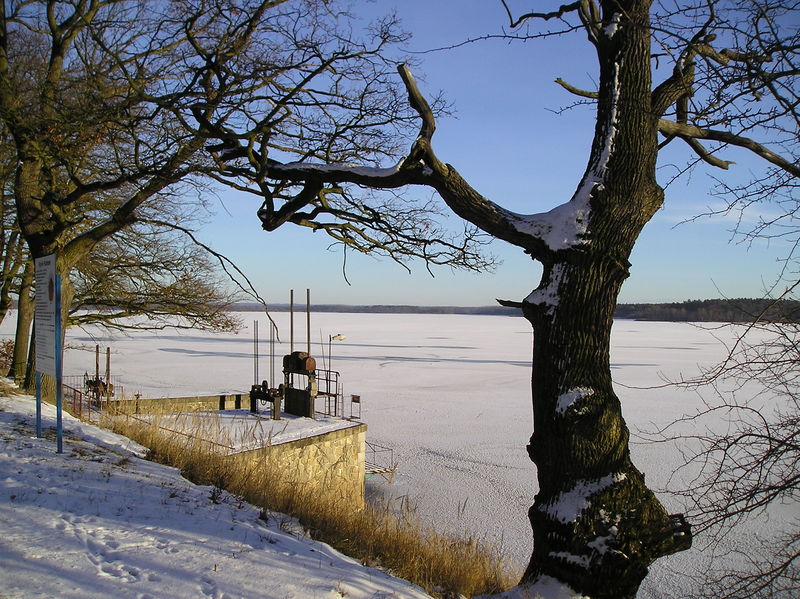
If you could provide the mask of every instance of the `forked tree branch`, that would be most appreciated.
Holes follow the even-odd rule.
[[[231,260],[225,255],[214,250],[199,240],[193,231],[187,228],[174,223],[155,219],[148,219],[147,222],[183,233],[196,245],[216,259],[227,276],[241,291],[261,304],[269,321],[274,325],[277,331],[277,325],[273,320],[268,308],[266,301],[261,297],[246,274]],[[238,274],[244,282],[243,284],[231,270]]]
[[[456,214],[490,235],[527,249],[533,254],[547,253],[544,242],[539,235],[536,222],[527,218],[512,214],[486,198],[466,182],[453,166],[439,161],[432,148],[431,138],[435,130],[435,120],[429,105],[418,88],[409,68],[404,64],[397,67],[409,96],[409,103],[419,115],[422,121],[419,135],[413,143],[408,156],[390,168],[378,168],[349,164],[312,164],[305,162],[283,163],[269,159],[267,177],[274,180],[304,183],[315,181],[322,183],[353,183],[377,189],[393,189],[408,185],[427,185],[437,190],[445,202]],[[223,155],[223,159],[236,156],[232,153]],[[300,202],[289,201],[299,208]]]
[[[710,152],[699,142],[694,138],[683,136],[677,136],[683,141],[696,153],[701,160],[712,166],[726,170],[731,165],[736,163],[732,161],[727,161],[714,156],[714,154]]]
[[[556,18],[561,18],[568,13],[575,12],[581,10],[581,5],[591,3],[586,0],[579,0],[570,4],[566,4],[559,7],[558,11],[552,11],[547,13],[533,12],[526,13],[515,19],[505,0],[501,0],[507,14],[511,28],[515,28],[526,21],[535,19],[546,20],[550,20]]]

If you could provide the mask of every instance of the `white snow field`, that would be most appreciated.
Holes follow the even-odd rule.
[[[501,547],[511,565],[522,571],[530,553],[531,535],[526,513],[535,493],[535,470],[524,450],[532,429],[530,387],[531,328],[524,319],[502,316],[314,313],[311,321],[312,352],[321,366],[332,352],[332,368],[342,373],[346,395],[359,393],[368,440],[392,448],[399,467],[391,485],[378,476],[368,482],[368,491],[414,504],[420,515],[443,529],[489,539]],[[96,343],[111,348],[111,370],[129,396],[161,397],[248,391],[254,379],[253,321],[257,319],[261,338],[258,379],[270,379],[269,328],[264,314],[241,313],[243,328],[237,335],[168,330],[109,335],[97,329],[69,331],[64,374],[94,373]],[[616,321],[612,343],[612,369],[631,431],[656,428],[695,411],[701,404],[700,395],[663,384],[665,380],[696,375],[700,366],[711,366],[725,355],[725,343],[735,336],[732,328],[709,329],[689,324]],[[712,562],[712,553],[698,542],[695,549],[657,561],[638,595],[644,599],[686,596],[696,584],[691,577]],[[656,491],[681,485],[672,475],[682,460],[677,447],[636,441],[634,434],[633,459]],[[208,596],[224,596],[207,583],[185,575],[184,562],[206,559],[188,551],[183,558],[169,558],[163,588],[177,588],[172,597],[200,596],[177,590],[178,584],[201,586]],[[736,549],[747,551],[754,531],[779,530],[787,519],[798,515],[797,505],[781,507],[768,521],[747,523],[727,542]],[[280,372],[280,357],[289,351],[289,314],[273,313],[282,337],[275,347],[275,371]],[[71,529],[72,523],[60,523],[60,513],[45,517],[43,538]],[[263,593],[257,596],[338,597],[333,590],[299,591],[288,588],[283,594]],[[348,589],[348,596],[411,597],[416,590],[374,591],[367,585],[364,595]],[[294,350],[306,350],[305,314],[296,313]],[[673,495],[659,493],[671,513],[685,511]],[[103,524],[82,525],[91,530],[112,526],[113,514],[104,514]],[[107,564],[124,558],[120,539]],[[6,320],[0,328],[0,334],[11,335],[13,323]],[[54,545],[52,551],[76,552],[80,549]],[[125,547],[148,543],[145,532],[143,536]],[[111,481],[117,473],[113,462],[102,467],[112,472]],[[46,545],[26,550],[41,556]],[[717,565],[738,567],[730,557]],[[97,541],[83,529],[81,535],[86,542]],[[258,581],[272,580],[269,574],[257,574]],[[329,341],[337,333],[347,337],[343,341]],[[175,523],[183,536],[190,527]],[[228,596],[251,596],[243,589]],[[89,583],[86,571],[76,584]],[[146,559],[152,567],[158,560],[152,554]],[[72,441],[65,441],[67,456],[72,450]],[[116,596],[144,597],[149,592]],[[141,565],[132,566],[141,574],[148,570]],[[45,572],[31,572],[31,577],[44,577]],[[150,525],[136,522],[140,531]],[[725,554],[724,546],[713,554]]]

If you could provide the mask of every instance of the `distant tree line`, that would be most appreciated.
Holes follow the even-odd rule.
[[[316,312],[333,313],[375,313],[398,314],[453,314],[521,316],[521,311],[517,308],[498,305],[494,306],[467,307],[461,306],[426,306],[404,305],[359,305],[337,304],[313,305],[312,310]],[[231,307],[235,311],[248,312],[263,311],[264,307],[258,303],[242,302],[236,303]],[[270,304],[268,309],[272,312],[288,312],[290,308],[289,304]],[[305,311],[305,305],[295,304],[295,311]]]
[[[614,314],[614,318],[652,321],[687,322],[751,322],[757,319],[763,322],[800,322],[800,301],[787,300],[737,298],[730,299],[693,300],[671,303],[650,303],[618,304]],[[312,307],[315,312],[338,313],[437,314],[455,314],[521,316],[521,309],[502,305],[474,307],[452,306],[374,305],[324,304]],[[234,311],[263,311],[263,306],[256,303],[237,303],[232,306]],[[270,306],[270,310],[276,312],[285,312],[290,310],[289,304],[276,304]],[[305,306],[295,305],[295,310],[304,312]]]
[[[615,313],[615,318],[656,321],[723,322],[751,322],[758,320],[765,322],[798,322],[800,318],[800,301],[785,299],[786,300],[737,298],[728,299],[694,300],[672,303],[636,304],[618,304]]]

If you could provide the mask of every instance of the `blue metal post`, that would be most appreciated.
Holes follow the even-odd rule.
[[[36,398],[36,438],[42,438],[42,424],[41,393],[41,373],[37,371],[35,374]]]
[[[63,366],[61,308],[61,279],[60,275],[56,274],[55,279],[55,341],[56,345],[55,354],[56,378],[56,403],[57,417],[56,421],[57,435],[57,453],[63,453],[63,434],[62,411],[62,391]]]

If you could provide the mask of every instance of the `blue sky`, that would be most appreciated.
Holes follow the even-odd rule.
[[[510,44],[501,40],[489,40],[449,50],[418,55],[423,64],[414,71],[424,93],[443,90],[456,109],[456,116],[439,120],[433,142],[439,158],[454,165],[479,192],[505,207],[520,213],[542,212],[570,198],[585,167],[593,130],[592,108],[581,108],[558,115],[554,111],[573,102],[571,96],[553,81],[558,76],[579,87],[592,89],[596,64],[589,45],[580,33],[561,38]],[[436,269],[432,278],[422,263],[411,264],[412,274],[390,261],[347,253],[347,284],[342,275],[342,250],[330,251],[328,238],[294,226],[267,234],[259,227],[254,199],[223,192],[213,220],[202,231],[202,239],[237,262],[269,303],[286,303],[291,288],[301,292],[310,287],[313,303],[453,305],[491,305],[496,298],[520,300],[538,285],[540,268],[517,248],[498,241],[490,249],[503,261],[494,273],[457,273],[445,268]],[[665,206],[646,227],[633,253],[630,279],[624,284],[620,302],[652,302],[725,297],[758,297],[779,272],[780,244],[749,246],[732,242],[730,218],[706,218],[679,224],[718,202],[708,193],[713,183],[708,174],[747,178],[748,156],[731,151],[722,157],[740,161],[729,174],[699,169],[667,187]],[[357,3],[367,15],[395,9],[413,38],[407,48],[418,51],[454,44],[471,37],[500,32],[507,20],[499,0],[464,0],[457,2],[432,2],[428,0],[383,0]],[[659,177],[664,184],[673,172],[670,161],[681,164],[689,155],[677,145],[673,155],[665,155]],[[457,226],[457,216],[448,220]]]

